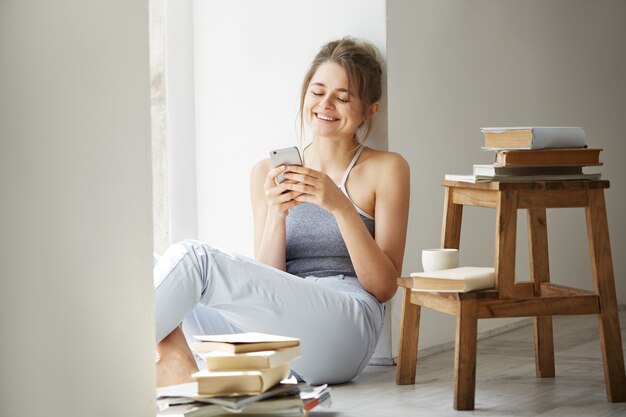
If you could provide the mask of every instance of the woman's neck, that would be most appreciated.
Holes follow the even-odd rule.
[[[350,162],[359,146],[358,140],[354,139],[350,141],[346,140],[334,140],[326,138],[315,137],[310,145],[305,152],[305,164],[309,167],[325,173],[330,176],[337,182],[337,178],[340,178]]]

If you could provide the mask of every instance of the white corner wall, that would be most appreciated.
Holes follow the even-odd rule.
[[[194,44],[193,37],[192,0],[165,0],[165,21],[166,53],[165,62],[167,117],[168,180],[170,216],[169,227],[170,244],[186,239],[194,239],[198,237],[197,211],[196,144],[195,132],[194,83]]]
[[[386,16],[384,0],[322,0],[306,5],[301,2],[274,0],[259,2],[248,0],[202,0],[193,2],[195,123],[197,182],[197,211],[198,239],[253,258],[253,227],[249,196],[250,171],[256,162],[269,156],[270,150],[299,144],[300,129],[297,119],[301,82],[311,60],[324,43],[348,35],[369,40],[377,46],[384,60],[386,53]],[[379,149],[387,149],[387,119],[386,100],[384,100],[368,144]],[[389,358],[391,354],[390,315],[375,354],[375,358]]]
[[[626,1],[612,0],[591,2],[580,0],[491,1],[487,0],[389,1],[387,5],[388,22],[389,146],[407,157],[412,169],[412,200],[409,232],[404,271],[420,270],[419,252],[424,248],[439,246],[444,191],[438,181],[447,173],[469,173],[473,163],[491,163],[493,153],[479,151],[482,139],[479,127],[496,125],[580,125],[586,128],[589,146],[604,148],[602,173],[612,184],[606,193],[613,258],[619,303],[626,303],[626,259],[623,255],[626,244],[626,223],[623,214],[626,203],[626,142],[623,137],[626,130],[626,24]],[[592,285],[584,213],[582,209],[548,210],[550,264],[553,281],[589,289]],[[461,264],[493,265],[494,211],[467,207],[465,211],[461,243]],[[454,320],[448,316],[426,310],[422,315],[420,348],[454,340]],[[525,212],[520,212],[518,227],[517,277],[528,278]],[[489,329],[504,322],[481,320],[479,330]]]
[[[152,239],[151,206],[149,69],[148,50],[148,1],[110,1],[44,2],[24,0],[3,2],[0,13],[0,231],[0,370],[0,416],[89,416],[146,417],[154,415],[154,331],[151,260]]]
[[[198,205],[198,238],[216,245],[249,256],[253,256],[252,218],[249,197],[250,168],[259,160],[268,157],[270,149],[298,145],[299,127],[296,122],[301,81],[311,60],[324,42],[348,35],[365,38],[373,42],[385,55],[386,39],[385,0],[318,1],[305,6],[300,2],[273,0],[260,2],[245,0],[200,0],[193,3],[195,63],[195,81]],[[381,118],[373,143],[386,148],[386,120]]]

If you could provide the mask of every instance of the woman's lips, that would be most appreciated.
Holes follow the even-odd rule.
[[[329,122],[333,122],[339,120],[339,119],[333,117],[328,115],[318,114],[320,113],[315,113],[316,117],[321,120]]]

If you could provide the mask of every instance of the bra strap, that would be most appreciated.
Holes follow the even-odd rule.
[[[365,147],[364,145],[360,145],[359,149],[357,151],[351,161],[343,176],[340,184],[339,187],[343,189],[345,185],[345,183],[349,175],[349,174],[356,163],[361,153]]]

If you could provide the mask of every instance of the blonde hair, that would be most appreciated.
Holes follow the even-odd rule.
[[[355,93],[361,104],[362,117],[365,121],[362,126],[363,132],[357,140],[362,143],[372,130],[372,118],[369,113],[371,105],[381,100],[382,92],[382,67],[377,48],[369,42],[349,37],[345,37],[338,40],[332,41],[324,45],[316,55],[304,77],[301,90],[299,114],[301,133],[303,137],[304,121],[303,114],[305,98],[312,78],[321,65],[328,62],[336,63],[345,70],[348,80],[348,88]]]

